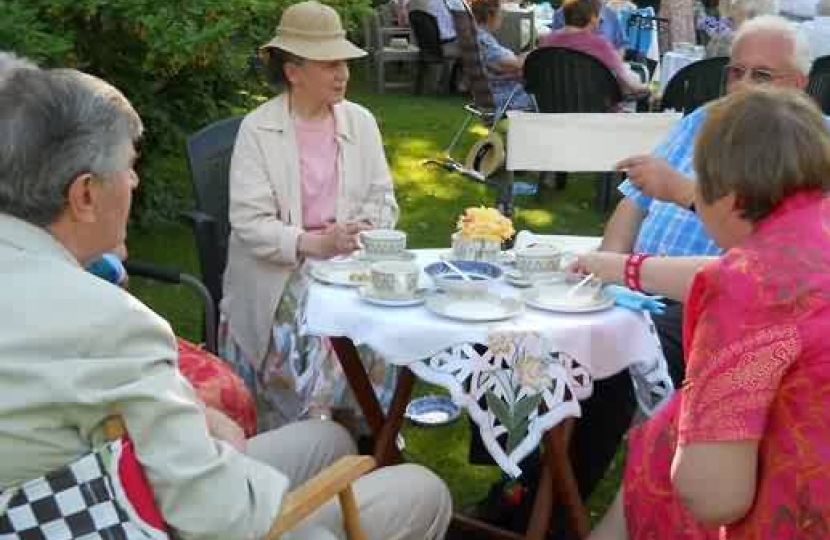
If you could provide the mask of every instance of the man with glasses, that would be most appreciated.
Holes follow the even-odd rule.
[[[676,256],[689,255],[719,255],[720,249],[706,232],[693,207],[694,182],[693,155],[695,137],[707,114],[706,107],[702,107],[681,120],[666,140],[650,155],[635,156],[618,163],[618,169],[627,172],[628,178],[618,188],[625,195],[607,224],[601,250],[632,254],[629,259],[632,272],[638,270],[637,262],[644,255]],[[752,85],[764,84],[805,89],[811,62],[809,47],[794,25],[779,17],[763,16],[746,22],[739,29],[733,42],[730,62],[725,71],[726,89],[729,94]],[[582,496],[587,498],[604,475],[633,417],[635,402],[628,372],[595,383],[594,394],[582,404],[582,416],[573,434],[570,452]],[[663,315],[654,315],[654,319],[674,382],[678,387],[684,377],[683,354],[681,343],[682,306],[674,303]]]

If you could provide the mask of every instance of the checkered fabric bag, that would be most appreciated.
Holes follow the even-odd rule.
[[[132,452],[129,440],[119,439],[94,452],[85,455],[67,466],[13,488],[0,491],[0,540],[147,540],[165,540],[169,538],[163,526],[152,525],[142,518],[125,490],[123,479],[127,479],[129,485],[136,477],[136,467],[140,467]],[[143,485],[139,491],[146,490]],[[129,469],[133,471],[122,474]]]

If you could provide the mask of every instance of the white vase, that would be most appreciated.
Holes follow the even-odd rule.
[[[501,248],[500,242],[481,239],[465,239],[458,231],[452,235],[452,244],[453,258],[460,260],[464,260],[483,261],[497,264]]]

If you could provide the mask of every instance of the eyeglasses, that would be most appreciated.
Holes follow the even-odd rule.
[[[750,68],[740,65],[730,65],[724,67],[725,76],[728,82],[734,82],[743,80],[748,72],[751,82],[758,84],[767,84],[771,83],[777,79],[788,77],[792,75],[793,71],[779,72],[764,68]]]

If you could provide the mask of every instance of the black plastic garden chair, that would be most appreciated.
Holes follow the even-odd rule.
[[[830,114],[830,56],[823,56],[814,60],[810,73],[807,89],[807,93],[812,96],[818,103],[824,114]]]
[[[539,113],[609,112],[623,99],[619,83],[613,73],[596,58],[588,54],[562,47],[540,47],[529,54],[525,61],[524,68],[525,89],[535,97]]]
[[[661,111],[672,109],[685,115],[689,114],[701,106],[724,95],[725,87],[724,68],[729,62],[729,57],[714,57],[697,61],[682,68],[671,78],[661,99]]]
[[[222,297],[222,278],[227,260],[227,252],[230,229],[228,212],[229,198],[229,177],[230,161],[237,134],[243,117],[239,116],[215,122],[192,135],[187,139],[187,154],[195,200],[195,209],[184,214],[185,219],[190,223],[195,238],[202,279],[213,300],[214,312],[218,314],[218,305]]]
[[[213,354],[218,354],[217,341],[217,314],[214,299],[203,283],[196,277],[172,268],[163,267],[143,261],[133,260],[128,260],[124,263],[128,275],[132,277],[138,277],[175,285],[184,285],[198,295],[202,301],[204,310],[203,319],[203,333],[204,349]]]

